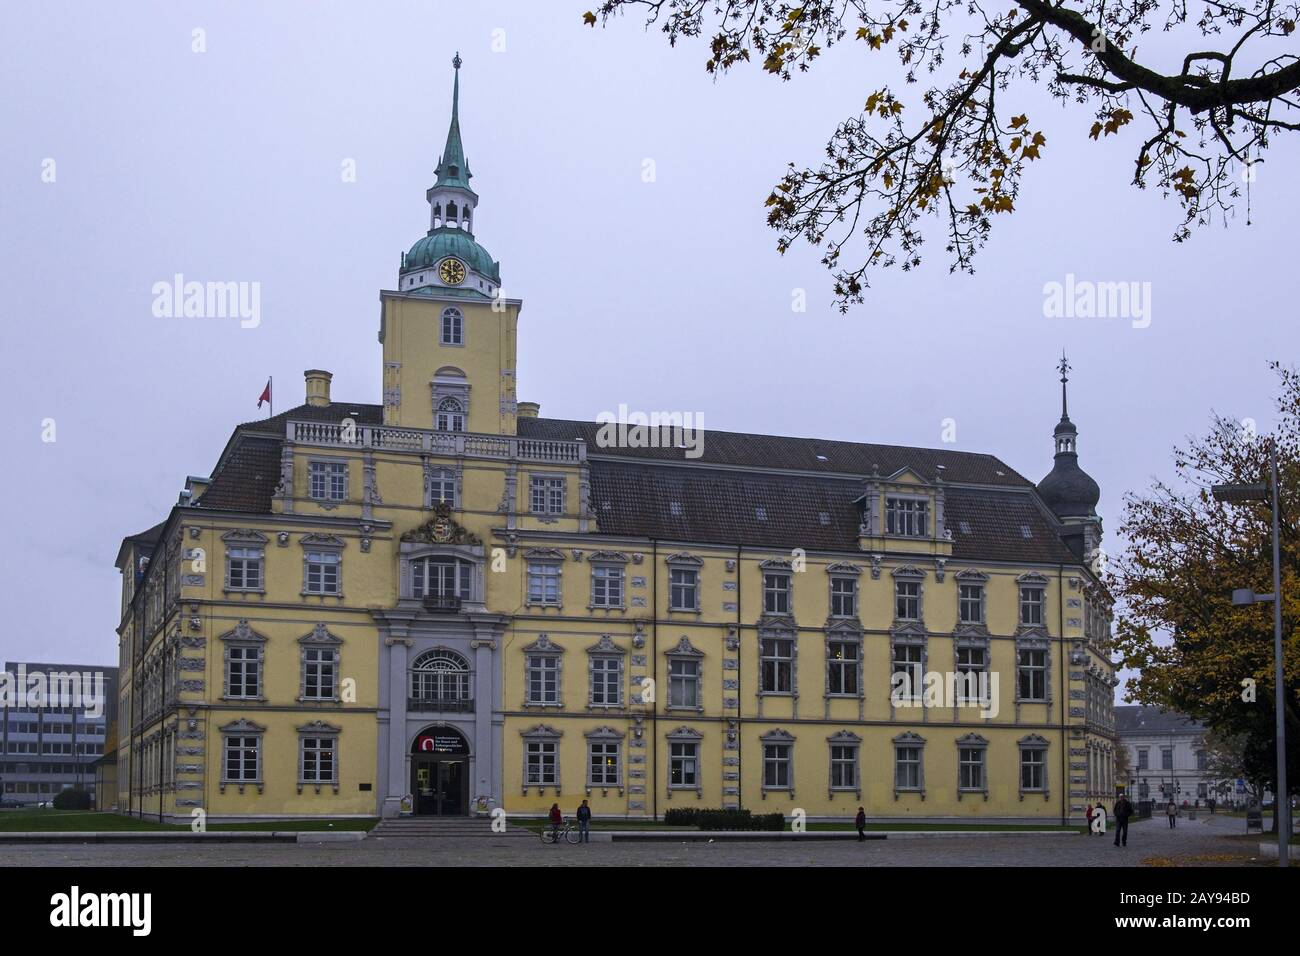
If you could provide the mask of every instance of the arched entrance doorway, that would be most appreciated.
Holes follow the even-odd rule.
[[[426,728],[416,735],[411,751],[411,792],[413,796],[413,810],[416,815],[464,816],[468,811],[469,747],[463,735],[453,727],[434,725]]]

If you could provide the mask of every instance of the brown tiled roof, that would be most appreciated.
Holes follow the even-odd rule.
[[[800,547],[808,550],[857,551],[860,513],[854,502],[864,492],[861,480],[818,476],[748,473],[695,466],[662,466],[598,460],[591,462],[591,499],[600,531],[620,535],[786,549]],[[1030,492],[947,487],[945,491],[945,524],[953,533],[954,559],[1078,563]]]
[[[520,418],[517,425],[520,436],[556,440],[581,438],[587,442],[589,455],[611,456],[681,462],[691,465],[717,465],[766,468],[833,474],[871,475],[876,469],[884,477],[909,466],[927,481],[940,476],[946,481],[1026,487],[1033,484],[992,455],[949,450],[762,435],[708,430],[703,433],[703,455],[698,459],[686,459],[682,448],[600,448],[596,440],[601,424],[554,419]]]
[[[600,449],[596,444],[597,423],[520,418],[521,437],[586,440],[591,458],[591,498],[599,529],[606,533],[669,540],[855,552],[860,515],[854,501],[864,493],[864,478],[875,470],[885,476],[909,466],[923,477],[942,476],[945,482],[945,525],[953,534],[954,558],[1054,563],[1079,561],[1061,540],[1056,525],[1038,501],[1031,483],[993,456],[963,452],[707,431],[702,458],[684,461],[682,449]],[[196,507],[268,514],[279,474],[283,428],[288,420],[339,421],[352,415],[362,425],[382,422],[382,406],[338,403],[323,407],[302,405],[268,419],[240,425]]]
[[[269,513],[274,490],[279,479],[281,440],[250,434],[237,434],[207,489],[194,503],[195,507],[253,513]]]

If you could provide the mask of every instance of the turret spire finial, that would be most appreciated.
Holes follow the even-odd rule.
[[[1065,351],[1063,348],[1061,360],[1057,367],[1061,375],[1060,380],[1062,384],[1062,419],[1068,418],[1067,410],[1066,387],[1068,380],[1068,373],[1071,369],[1066,357]]]
[[[454,57],[452,63],[455,70],[459,70],[462,64],[462,61],[460,57],[458,51]]]

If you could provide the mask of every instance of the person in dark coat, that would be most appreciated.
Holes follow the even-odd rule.
[[[1166,809],[1167,819],[1168,817],[1169,828],[1175,828],[1178,811],[1178,808],[1175,802],[1171,799],[1168,803]]]
[[[1133,814],[1134,809],[1126,794],[1121,794],[1114,807],[1113,812],[1115,823],[1115,846],[1126,846],[1129,820]]]
[[[857,829],[860,843],[865,841],[865,834],[866,818],[865,809],[860,806],[855,819],[855,825]]]
[[[589,825],[591,817],[591,811],[588,802],[585,798],[576,812],[576,816],[581,842],[589,843]]]
[[[1086,822],[1085,833],[1090,836],[1093,834],[1092,826],[1092,822],[1094,815],[1094,808],[1090,802],[1085,809],[1085,820]]]

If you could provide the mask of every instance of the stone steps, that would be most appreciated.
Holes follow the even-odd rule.
[[[526,829],[508,826],[504,833],[493,832],[491,817],[430,817],[385,818],[370,831],[371,837],[428,837],[465,838],[472,837],[495,838],[524,838],[537,839],[536,835]]]

